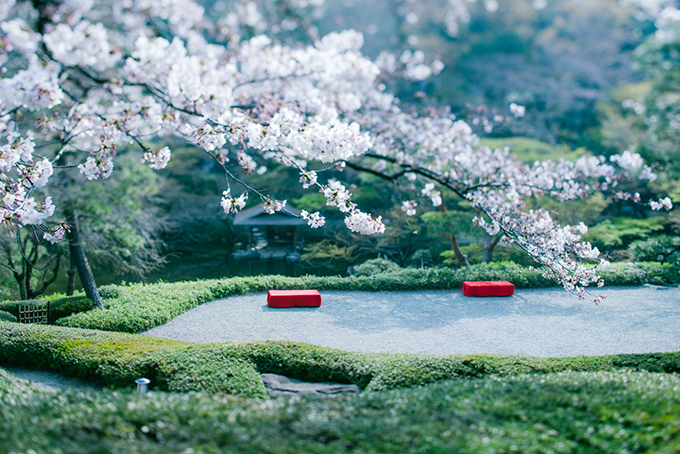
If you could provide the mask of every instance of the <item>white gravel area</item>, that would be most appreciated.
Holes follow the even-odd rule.
[[[349,351],[428,354],[460,354],[483,353],[508,354],[548,357],[657,352],[680,350],[680,287],[643,286],[631,288],[611,288],[601,289],[607,298],[597,306],[589,300],[580,300],[561,289],[518,290],[512,297],[469,298],[458,291],[377,292],[322,292],[322,305],[318,308],[269,308],[266,303],[266,293],[232,297],[207,303],[145,333],[152,336],[201,343],[252,340],[280,340],[297,341]]]

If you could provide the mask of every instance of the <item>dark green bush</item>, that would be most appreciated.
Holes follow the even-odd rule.
[[[54,371],[105,386],[122,387],[133,386],[135,379],[143,376],[151,379],[155,388],[173,391],[203,390],[207,392],[222,392],[254,397],[266,397],[263,384],[252,364],[234,355],[229,356],[210,354],[210,350],[180,342],[143,336],[37,325],[4,324],[0,323],[0,364]]]
[[[17,322],[17,317],[11,313],[3,310],[0,310],[0,320],[2,320],[12,322]]]
[[[648,284],[661,285],[666,285],[680,283],[680,267],[667,264],[663,264],[655,262],[641,262],[639,263],[620,263],[614,264],[601,273],[605,281],[607,286],[628,286]]]
[[[666,235],[660,235],[644,240],[639,240],[632,243],[629,247],[634,259],[640,261],[653,261],[666,262],[676,264],[680,264],[680,238]]]
[[[0,311],[4,311],[8,312],[16,317],[19,315],[19,304],[33,303],[40,306],[47,305],[49,301],[50,309],[48,323],[54,323],[58,319],[79,313],[89,311],[95,307],[91,301],[86,296],[71,296],[56,298],[51,300],[33,300],[9,302],[0,303]]]
[[[513,247],[495,246],[492,257],[495,262],[511,261],[523,266],[535,266],[536,262],[528,255],[524,252]],[[480,243],[470,243],[460,247],[462,253],[467,256],[470,264],[479,264],[483,263],[484,244]],[[444,265],[454,268],[460,268],[461,266],[458,262],[452,250],[446,250],[440,254]]]
[[[125,287],[116,285],[106,285],[98,288],[99,293],[102,299],[108,299],[117,298],[123,295],[125,291]]]
[[[145,453],[192,452],[259,453],[380,453],[413,452],[450,453],[553,453],[676,452],[680,451],[680,378],[671,375],[633,372],[574,372],[450,381],[424,387],[348,396],[331,399],[279,399],[267,402],[193,393],[185,394],[156,392],[142,396],[129,392],[94,391],[61,393],[56,396],[32,391],[24,382],[0,371],[0,404],[0,408],[12,408],[6,412],[0,411],[0,452],[55,452],[82,453],[103,452]]]
[[[402,269],[398,264],[386,259],[380,258],[368,260],[359,265],[354,266],[353,275],[358,276],[370,276],[385,273],[390,273],[398,271]]]

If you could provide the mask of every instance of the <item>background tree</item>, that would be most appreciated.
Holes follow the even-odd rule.
[[[16,7],[5,12],[11,16],[0,25],[12,65],[0,86],[7,144],[1,148],[3,222],[11,233],[31,225],[41,226],[54,215],[54,203],[46,193],[55,168],[60,171],[62,157],[67,156],[87,179],[107,179],[112,173],[119,145],[130,143],[140,151],[142,160],[157,171],[166,167],[171,157],[170,137],[180,138],[213,160],[226,176],[220,206],[228,214],[244,209],[248,199],[257,198],[267,214],[286,210],[287,201],[250,182],[252,173],[266,174],[274,162],[298,174],[301,187],[322,193],[328,206],[338,209],[348,230],[363,235],[384,233],[383,218],[361,211],[352,195],[352,187],[331,176],[347,165],[408,188],[412,181],[435,206],[441,205],[443,189],[470,203],[476,225],[518,247],[547,267],[546,275],[557,280],[568,290],[584,297],[586,285],[600,282],[597,269],[581,265],[580,260],[597,261],[600,252],[581,240],[587,226],[560,226],[546,209],[530,209],[530,201],[547,195],[561,201],[581,199],[597,191],[615,199],[641,199],[636,195],[615,190],[616,185],[629,178],[652,178],[638,154],[626,153],[609,157],[584,156],[575,161],[548,161],[525,164],[507,149],[484,146],[471,126],[442,106],[404,104],[386,89],[396,74],[421,82],[442,68],[434,63],[428,66],[416,51],[395,58],[385,55],[374,62],[362,54],[363,36],[354,31],[330,34],[316,40],[312,35],[299,44],[274,32],[270,35],[233,34],[228,42],[196,3],[173,1],[158,5],[135,1],[126,4],[100,2],[95,11],[90,5],[65,3]],[[326,219],[321,213],[304,211],[301,215],[313,229],[324,226]],[[66,225],[60,224],[45,232],[44,238],[55,243],[65,234]],[[652,208],[671,208],[670,198],[649,202]],[[32,117],[22,116],[21,109],[33,112]],[[240,29],[251,26],[248,22],[235,24]],[[522,107],[515,104],[513,110],[519,116]]]

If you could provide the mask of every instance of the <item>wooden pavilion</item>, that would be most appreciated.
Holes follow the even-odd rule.
[[[308,224],[307,222],[284,212],[280,211],[270,215],[264,212],[263,208],[259,205],[241,211],[234,217],[233,226],[243,226],[250,227],[249,248],[255,247],[261,242],[266,241],[266,247],[276,249],[284,248],[288,249],[295,250],[297,246],[298,237],[297,232],[298,227]],[[285,210],[295,215],[300,215],[301,211],[287,204]]]

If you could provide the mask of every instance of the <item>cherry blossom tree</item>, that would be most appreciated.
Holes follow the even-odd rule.
[[[640,199],[637,195],[617,191],[618,182],[627,178],[652,178],[652,171],[636,154],[624,153],[609,160],[591,155],[575,161],[521,163],[507,150],[482,147],[469,125],[442,108],[417,112],[404,105],[386,90],[386,82],[413,62],[384,55],[374,62],[362,55],[363,35],[351,30],[296,42],[281,40],[257,24],[253,10],[225,13],[224,22],[208,20],[201,6],[186,0],[131,0],[124,2],[79,0],[18,2],[2,0],[0,4],[3,78],[0,82],[0,134],[6,143],[0,147],[0,219],[9,235],[29,226],[39,228],[48,242],[60,242],[74,220],[53,219],[56,201],[50,195],[50,183],[55,172],[79,172],[89,180],[107,179],[114,171],[117,147],[127,143],[139,149],[141,161],[161,171],[172,157],[168,136],[178,136],[212,158],[226,174],[220,203],[226,213],[236,213],[255,197],[267,213],[286,212],[285,188],[276,196],[249,185],[247,175],[267,173],[267,163],[276,162],[298,170],[302,187],[321,192],[329,205],[344,213],[347,228],[360,235],[384,233],[382,219],[360,210],[342,181],[322,178],[325,171],[349,166],[386,178],[398,185],[416,185],[435,207],[442,203],[441,191],[448,190],[468,201],[478,214],[474,222],[489,233],[522,249],[547,268],[546,275],[558,281],[568,290],[584,297],[588,284],[604,285],[597,271],[608,263],[603,259],[597,267],[583,266],[581,260],[598,261],[599,251],[581,240],[586,225],[559,226],[545,209],[527,209],[526,200],[548,194],[560,200],[573,200],[601,190],[612,199]],[[301,215],[313,228],[325,225],[324,216],[303,211]],[[672,208],[668,198],[650,202],[653,208]],[[309,8],[317,2],[290,0],[289,5]],[[405,200],[408,214],[414,204]]]

